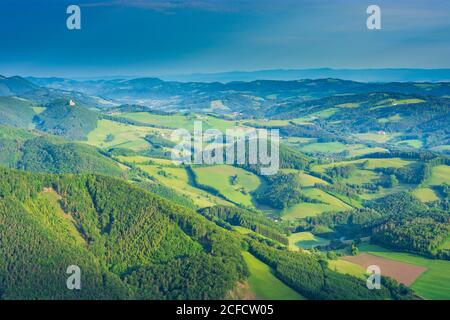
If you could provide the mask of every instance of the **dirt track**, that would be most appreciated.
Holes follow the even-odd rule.
[[[415,265],[396,261],[388,259],[365,253],[362,253],[357,256],[351,256],[341,257],[345,260],[357,264],[361,266],[365,269],[371,265],[376,265],[380,267],[382,275],[391,277],[395,279],[401,283],[408,285],[412,284],[427,268],[425,267]]]

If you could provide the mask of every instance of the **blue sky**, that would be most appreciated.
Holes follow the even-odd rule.
[[[450,68],[450,0],[370,0],[277,0],[195,0],[191,1],[179,0],[166,1],[162,0],[70,0],[0,0],[0,75],[70,76],[75,77],[109,75],[153,75],[283,68],[313,68],[317,67],[350,68],[407,67],[416,68]],[[366,7],[371,4],[380,5],[382,15],[382,30],[371,31],[366,28]],[[66,28],[66,7],[71,4],[81,5],[82,30],[70,31]]]

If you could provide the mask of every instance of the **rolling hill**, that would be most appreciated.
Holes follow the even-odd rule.
[[[17,76],[11,77],[0,77],[0,96],[9,96],[18,95],[34,90],[38,88],[38,86],[29,81],[24,78]]]
[[[118,164],[95,148],[87,145],[68,142],[51,136],[39,134],[40,133],[12,128],[4,126],[0,126],[0,164],[7,167],[21,169],[34,172],[57,173],[96,173],[117,176],[121,174],[122,170]]]
[[[0,125],[8,125],[13,127],[24,128],[28,128],[32,127],[32,120],[35,115],[35,111],[32,108],[36,105],[32,101],[21,98],[15,97],[0,97]]]
[[[0,291],[2,299],[118,299],[136,298],[159,299],[213,299],[223,298],[239,279],[247,275],[246,267],[240,252],[239,243],[223,230],[192,212],[172,204],[125,182],[101,176],[47,176],[0,169],[0,248]],[[81,268],[83,276],[83,290],[70,291],[66,287],[66,268],[74,264]]]
[[[45,110],[37,115],[34,120],[36,123],[36,128],[42,131],[50,133],[58,136],[62,136],[70,140],[83,140],[87,138],[88,133],[95,129],[97,126],[98,117],[97,113],[89,110],[86,107],[75,101],[72,106],[68,100],[57,100],[45,105]]]

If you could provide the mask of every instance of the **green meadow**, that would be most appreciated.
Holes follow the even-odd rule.
[[[311,153],[339,153],[346,150],[347,148],[348,147],[340,142],[328,142],[326,143],[313,143],[309,144],[299,147],[300,150],[304,152]]]
[[[169,159],[162,159],[144,156],[117,156],[117,160],[121,162],[125,162],[137,164],[148,164],[148,163],[166,166],[171,166],[176,165],[178,164]]]
[[[364,167],[366,169],[389,168],[387,167],[400,168],[410,164],[414,162],[413,161],[401,159],[402,158],[379,158],[381,159],[373,158],[369,158],[367,159],[363,159]]]
[[[303,171],[298,170],[294,169],[281,169],[282,172],[287,173],[294,173],[298,174],[300,185],[303,187],[314,187],[315,184],[319,184],[328,185],[330,184],[324,180],[314,176],[308,174]]]
[[[430,202],[439,200],[439,198],[434,190],[430,188],[417,188],[411,193],[422,202]]]
[[[378,133],[357,133],[359,134],[354,134],[355,137],[363,141],[369,141],[373,142],[384,143],[395,137],[395,136],[399,134],[394,134],[384,133],[386,134]]]
[[[450,182],[450,166],[444,165],[440,165],[433,168],[431,177],[425,182],[426,185],[433,186],[441,185],[445,183],[449,184]]]
[[[190,197],[194,202],[194,203],[200,207],[207,207],[220,204],[221,205],[231,205],[231,203],[224,200],[205,191],[190,185],[188,173],[184,167],[166,167],[158,165],[139,165],[139,167],[164,185],[172,188],[176,191]]]
[[[289,236],[289,246],[291,249],[295,249],[299,248],[304,249],[309,249],[317,246],[326,245],[329,243],[329,240],[313,235],[311,232],[299,232],[293,234]]]
[[[246,251],[242,253],[250,272],[250,277],[247,279],[251,289],[256,296],[257,299],[268,300],[304,300],[304,297],[275,277],[270,267]]]
[[[353,208],[341,200],[319,189],[315,188],[306,188],[301,191],[307,197],[321,201],[323,203],[314,203],[302,202],[291,207],[287,209],[282,212],[282,218],[286,220],[294,220],[299,218],[303,218],[317,215],[324,212],[337,211],[344,211]]]
[[[439,248],[443,249],[450,250],[450,236],[449,236],[442,246]]]
[[[335,259],[337,260],[328,260],[328,268],[335,271],[345,274],[349,274],[360,278],[364,278],[366,271],[365,269],[360,266],[354,263],[340,259]]]
[[[289,125],[289,121],[287,120],[269,120],[267,121],[261,120],[257,121],[255,121],[245,122],[245,124],[252,127],[252,126],[261,127],[280,127]]]
[[[403,140],[396,143],[395,144],[399,146],[409,147],[418,149],[422,148],[423,144],[424,143],[420,140],[415,139],[412,139],[408,140]]]
[[[127,118],[136,121],[147,124],[174,129],[178,129],[181,128],[190,131],[194,131],[194,121],[202,121],[202,130],[213,129],[217,129],[223,132],[227,129],[232,129],[236,127],[236,122],[234,121],[225,120],[210,116],[198,115],[193,114],[185,115],[178,114],[162,115],[145,112],[137,112],[133,113],[127,113],[121,114],[121,117]]]
[[[218,191],[227,199],[235,203],[240,203],[247,206],[253,206],[252,196],[251,193],[257,189],[262,183],[260,178],[254,174],[243,169],[227,165],[216,165],[212,166],[209,166],[193,168],[199,184],[208,186]]]
[[[450,235],[444,243],[440,248],[443,249],[450,250]]]
[[[156,131],[155,129],[147,127],[137,126],[124,124],[113,121],[103,119],[98,121],[97,128],[88,134],[86,143],[93,145],[100,148],[124,148],[136,151],[144,150],[149,148],[149,143],[143,138],[149,134]],[[161,133],[161,128],[157,130]]]

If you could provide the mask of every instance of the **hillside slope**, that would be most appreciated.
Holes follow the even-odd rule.
[[[46,105],[46,109],[35,117],[35,121],[37,122],[37,129],[56,135],[65,137],[66,139],[73,140],[81,140],[85,139],[88,133],[96,128],[98,118],[97,113],[89,110],[84,106],[76,102],[71,106],[69,100],[59,99],[52,102]]]
[[[222,299],[239,279],[246,275],[246,267],[239,250],[239,243],[224,231],[193,212],[174,205],[147,192],[116,179],[98,176],[78,175],[50,176],[0,169],[0,299],[67,299],[138,298],[161,299]],[[82,290],[71,291],[66,288],[66,268],[71,265],[80,266],[82,273]]]
[[[95,173],[116,176],[120,175],[122,170],[117,163],[104,155],[97,148],[82,144],[72,143],[47,135],[42,135],[36,132],[17,129],[5,126],[0,126],[0,164],[10,168],[23,169],[28,171],[48,173]]]
[[[36,114],[32,108],[35,104],[33,102],[28,100],[16,97],[0,97],[0,125],[9,125],[14,127],[23,128],[27,128],[31,126],[33,118]]]

